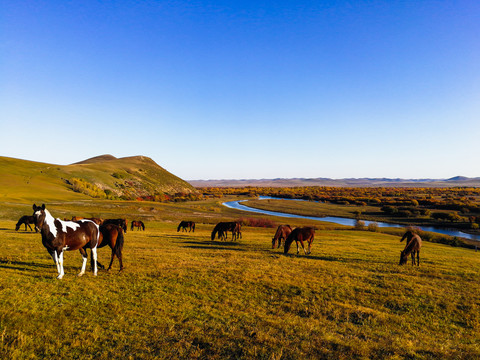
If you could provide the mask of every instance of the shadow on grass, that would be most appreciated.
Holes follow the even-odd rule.
[[[0,260],[0,268],[19,270],[24,270],[28,267],[29,268],[37,269],[44,268],[50,268],[55,265],[52,262],[52,265],[35,263],[22,261],[18,261],[12,260],[14,261],[6,260]]]
[[[237,242],[229,242],[207,241],[184,241],[183,244],[188,244],[184,247],[188,248],[197,249],[205,249],[224,250],[245,251],[244,249],[238,248],[243,245]]]
[[[216,244],[214,245],[193,245],[185,246],[186,248],[197,249],[219,250],[223,250],[240,251],[246,251],[246,250],[238,248],[234,248],[223,246],[217,246],[220,244]]]

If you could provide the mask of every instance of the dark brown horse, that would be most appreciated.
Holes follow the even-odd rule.
[[[297,246],[297,256],[299,253],[299,242],[300,242],[306,256],[307,252],[304,246],[304,241],[308,242],[308,254],[312,253],[311,252],[311,247],[314,240],[315,229],[311,227],[300,227],[294,229],[288,236],[285,241],[284,249],[284,253],[287,254],[293,241],[295,241]]]
[[[27,226],[29,227],[31,231],[33,231],[32,226],[31,228],[30,224],[34,224],[34,218],[33,216],[23,215],[18,221],[16,225],[15,231],[18,231],[21,225],[24,224],[25,226],[25,231],[27,231]],[[37,230],[35,227],[35,232],[37,232]]]
[[[400,241],[401,243],[405,239],[407,239],[406,245],[404,249],[401,253],[399,265],[402,265],[406,263],[409,255],[411,255],[412,261],[412,265],[417,265],[418,267],[420,262],[419,255],[422,244],[421,237],[417,234],[410,230],[403,235]],[[417,257],[417,264],[415,261],[415,253]]]
[[[111,269],[115,256],[118,258],[120,265],[120,271],[124,270],[123,269],[122,253],[124,242],[124,234],[122,229],[120,226],[113,224],[104,224],[99,227],[100,235],[99,242],[97,248],[101,248],[108,245],[112,249],[111,256],[111,260],[107,272]],[[92,258],[91,265],[93,269],[94,264]],[[103,268],[103,266],[97,261],[99,267]]]
[[[187,232],[195,231],[195,222],[191,221],[181,221],[178,227],[177,228],[177,232],[179,232],[181,228],[183,233],[184,230],[186,232],[188,227],[189,231]]]
[[[216,235],[218,234],[218,238],[222,240],[226,240],[228,235],[228,231],[232,231],[232,241],[236,240],[239,237],[241,237],[241,227],[240,223],[234,222],[219,222],[214,228],[211,234],[211,238],[212,242],[214,240]]]
[[[127,227],[128,223],[126,219],[122,219],[120,218],[118,219],[107,219],[103,221],[103,224],[113,224],[117,225],[121,227],[126,234],[127,230]]]
[[[285,241],[288,236],[292,231],[292,229],[290,225],[279,225],[273,238],[272,239],[272,249],[278,248],[280,247],[282,243],[282,238],[285,243]]]
[[[138,221],[136,220],[132,220],[131,223],[131,228],[132,232],[135,226],[136,227],[138,231],[139,230],[140,230],[141,227],[143,231],[144,229],[145,231],[145,226],[143,222],[139,220]]]
[[[43,244],[55,262],[59,274],[57,278],[60,279],[64,277],[63,256],[64,251],[79,250],[83,258],[83,262],[81,271],[78,275],[80,276],[84,274],[88,257],[85,249],[90,248],[92,253],[92,260],[94,263],[94,275],[97,275],[97,247],[99,239],[99,227],[93,222],[89,220],[81,220],[77,222],[55,219],[46,208],[44,204],[40,206],[33,205],[35,227],[40,230]]]

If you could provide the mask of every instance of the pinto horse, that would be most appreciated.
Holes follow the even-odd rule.
[[[188,227],[189,229],[189,231],[187,232],[195,231],[195,222],[191,221],[181,221],[178,227],[177,228],[177,232],[179,232],[181,228],[183,233],[184,230],[186,233]]]
[[[131,224],[131,228],[132,232],[135,226],[136,227],[138,231],[139,230],[140,230],[141,227],[143,231],[144,229],[145,231],[145,226],[143,222],[139,220],[138,221],[134,220],[132,220]]]
[[[282,238],[285,243],[285,241],[288,236],[292,231],[292,229],[290,225],[279,225],[273,238],[272,239],[272,249],[275,249],[277,244],[278,244],[277,248],[281,247],[282,240]]]
[[[422,244],[421,237],[417,234],[410,230],[403,235],[400,241],[401,243],[405,239],[407,239],[406,245],[404,249],[401,253],[399,265],[402,265],[406,263],[408,259],[408,255],[411,255],[412,261],[412,265],[417,265],[418,267],[420,262],[419,255]],[[417,264],[415,261],[415,253],[417,256]]]
[[[64,275],[63,256],[64,251],[80,250],[83,260],[82,268],[78,276],[82,276],[85,272],[86,264],[88,259],[86,249],[90,247],[92,254],[92,260],[94,263],[94,275],[97,275],[97,247],[99,240],[99,227],[93,222],[89,220],[81,220],[77,222],[69,221],[63,221],[59,219],[55,219],[45,207],[43,203],[41,207],[34,204],[33,207],[34,215],[33,213],[35,228],[40,230],[42,238],[42,243],[52,257],[57,267],[58,273],[57,279],[62,279]]]
[[[120,226],[113,224],[103,224],[99,227],[100,235],[99,244],[98,242],[97,248],[101,248],[108,245],[112,251],[111,256],[111,260],[107,272],[111,269],[115,256],[118,258],[120,265],[120,270],[118,271],[123,271],[122,251],[124,243],[124,235],[123,230]],[[94,262],[92,257],[91,265],[93,271]],[[97,261],[99,267],[103,268],[103,266]]]
[[[308,245],[308,254],[312,253],[311,252],[311,247],[314,240],[315,229],[311,227],[298,227],[293,230],[287,237],[285,241],[284,248],[284,253],[287,254],[293,241],[295,241],[297,246],[297,256],[299,253],[299,242],[300,242],[306,256],[307,252],[304,246],[304,241],[307,241]]]
[[[34,224],[34,218],[33,216],[23,215],[19,220],[16,225],[15,231],[18,231],[21,225],[24,224],[25,226],[25,231],[27,231],[27,226],[29,227],[32,232],[33,230],[30,225],[30,224]],[[35,227],[35,232],[37,232],[37,230]]]
[[[128,223],[126,219],[122,219],[120,218],[118,219],[107,219],[103,221],[103,224],[113,224],[117,225],[121,227],[126,234],[127,230],[127,227]]]

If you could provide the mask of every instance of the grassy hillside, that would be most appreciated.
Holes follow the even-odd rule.
[[[3,201],[19,201],[41,199],[45,201],[88,199],[92,197],[103,197],[133,199],[139,197],[153,196],[157,194],[191,193],[196,191],[191,185],[162,168],[148,157],[141,156],[129,157],[117,159],[110,155],[98,157],[74,164],[63,166],[29,161],[5,157],[0,157],[0,168],[2,175],[0,179],[0,193]]]
[[[0,357],[6,359],[43,358],[126,359],[253,359],[401,359],[480,358],[478,335],[480,328],[480,286],[478,281],[480,259],[474,251],[428,243],[422,248],[421,267],[397,266],[399,253],[403,247],[398,236],[319,226],[311,256],[283,255],[280,250],[270,250],[273,229],[243,228],[243,239],[235,243],[209,241],[212,224],[199,221],[213,221],[235,214],[215,211],[217,204],[211,201],[200,204],[159,204],[169,215],[167,220],[146,221],[146,231],[129,231],[126,235],[124,255],[125,271],[119,275],[117,260],[111,273],[101,271],[95,279],[90,272],[81,278],[76,277],[82,262],[77,251],[65,254],[65,279],[56,281],[56,269],[43,246],[39,234],[13,231],[14,221],[0,221],[0,334]],[[177,220],[198,216],[196,233],[176,233]],[[110,250],[99,249],[100,262],[108,262]],[[52,213],[57,217],[59,209],[53,209]]]

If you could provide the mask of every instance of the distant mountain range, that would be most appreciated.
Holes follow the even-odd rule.
[[[196,187],[244,187],[248,186],[259,187],[291,187],[314,186],[351,187],[465,187],[480,187],[480,177],[470,178],[462,176],[458,176],[447,179],[402,179],[398,178],[394,179],[386,178],[349,178],[341,179],[319,178],[292,178],[288,179],[284,178],[268,179],[249,179],[229,180],[225,179],[221,180],[187,180],[190,184]]]

